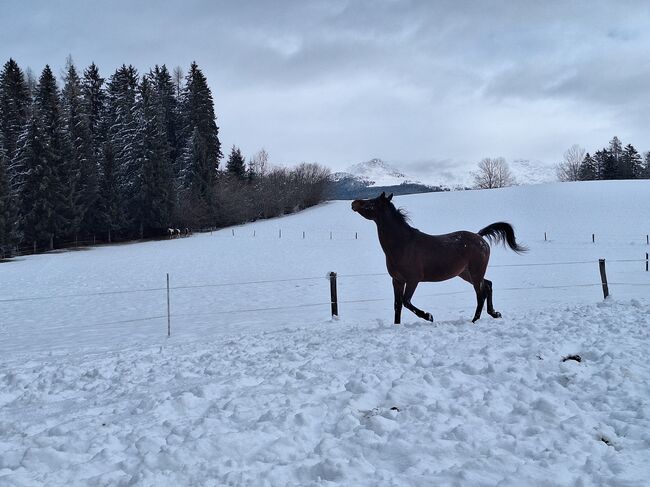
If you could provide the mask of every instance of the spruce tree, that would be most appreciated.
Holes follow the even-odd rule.
[[[605,160],[602,179],[619,179],[621,176],[621,165],[623,154],[623,149],[622,144],[618,138],[615,135],[610,142],[607,151],[608,156]]]
[[[185,142],[184,154],[180,164],[181,179],[184,184],[184,193],[189,193],[194,198],[200,198],[202,207],[211,212],[216,198],[216,183],[217,171],[222,154],[215,117],[213,99],[205,77],[194,61],[186,77],[186,83],[181,96],[182,137]]]
[[[39,143],[43,150],[44,163],[47,167],[42,170],[43,176],[47,181],[42,183],[43,190],[34,195],[36,199],[33,203],[36,212],[43,210],[43,220],[40,225],[49,238],[49,249],[54,248],[54,239],[59,235],[69,233],[69,222],[71,218],[66,196],[68,191],[67,182],[72,176],[67,161],[69,157],[69,148],[66,143],[60,98],[55,77],[47,64],[40,76],[34,103],[34,114],[32,118],[32,125],[36,116],[37,130],[35,135],[41,139]],[[29,211],[29,203],[24,201],[23,211]],[[33,176],[37,175],[39,171],[34,171]],[[39,161],[37,156],[33,162]]]
[[[107,100],[106,121],[107,130],[106,137],[109,144],[113,167],[111,174],[116,178],[117,188],[117,199],[122,207],[119,212],[123,217],[112,219],[110,226],[116,229],[115,225],[121,225],[123,230],[135,234],[138,229],[133,227],[133,215],[129,213],[129,209],[133,209],[137,195],[138,176],[139,170],[136,151],[136,140],[137,122],[135,117],[138,82],[137,70],[132,66],[122,65],[109,80],[107,92],[108,96]],[[104,195],[106,199],[114,196]]]
[[[100,161],[101,167],[98,203],[100,228],[106,232],[107,240],[110,243],[114,240],[115,232],[125,226],[124,206],[122,202],[122,196],[119,190],[119,181],[115,153],[111,140],[107,140],[102,144],[101,157]]]
[[[594,160],[588,152],[584,158],[580,166],[579,173],[579,177],[581,181],[588,181],[597,179],[597,174],[596,165]]]
[[[158,234],[169,225],[174,207],[173,176],[170,157],[170,150],[167,138],[165,111],[160,99],[154,92],[150,76],[144,76],[140,85],[137,106],[137,116],[138,128],[136,136],[137,146],[136,150],[139,171],[136,176],[135,186],[136,195],[131,213],[138,225],[140,237],[144,236],[145,230]]]
[[[84,108],[81,80],[70,57],[67,62],[67,67],[62,94],[62,103],[64,131],[68,153],[65,163],[68,177],[63,181],[66,186],[66,204],[70,222],[70,228],[71,236],[77,237],[86,214],[93,205],[96,198],[96,174],[91,166],[94,162],[92,155],[92,143],[88,118]]]
[[[101,230],[100,219],[101,210],[99,198],[100,172],[102,157],[102,147],[106,128],[102,122],[102,118],[104,114],[106,99],[106,94],[103,88],[104,80],[101,76],[96,65],[92,63],[85,71],[81,85],[83,113],[87,128],[90,148],[85,174],[85,181],[81,197],[85,210],[81,225],[82,233],[89,236]]]
[[[54,235],[58,232],[59,222],[57,216],[57,203],[60,198],[58,192],[58,181],[45,144],[45,138],[39,126],[38,115],[35,111],[32,115],[23,134],[19,140],[19,147],[16,159],[20,213],[19,222],[19,227],[23,241],[33,243],[36,248],[46,242],[52,249]]]
[[[25,76],[14,59],[9,59],[5,64],[0,75],[0,143],[3,147],[5,156],[8,160],[10,166],[16,155],[18,141],[26,125],[30,111],[31,97]]]
[[[233,145],[232,149],[227,162],[227,171],[234,176],[241,180],[246,179],[246,165],[245,160],[239,148]]]
[[[619,179],[635,179],[640,178],[643,168],[642,158],[635,148],[630,143],[624,148],[619,167]]]
[[[166,143],[168,147],[170,161],[177,177],[180,170],[179,163],[179,159],[184,147],[185,143],[182,138],[181,131],[181,126],[179,105],[176,94],[178,89],[175,84],[175,81],[170,74],[165,65],[159,66],[155,66],[153,71],[148,74],[152,84],[152,90],[153,102],[156,107],[156,117],[163,126]]]

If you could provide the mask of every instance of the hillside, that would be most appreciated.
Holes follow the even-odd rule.
[[[483,318],[474,326],[469,322],[476,303],[472,289],[460,279],[420,285],[413,303],[435,315],[432,325],[405,311],[402,326],[392,326],[392,288],[373,223],[352,212],[348,201],[330,202],[294,215],[186,238],[23,257],[0,264],[0,485],[201,484],[338,485],[499,485],[644,485],[648,475],[650,430],[647,403],[650,368],[645,359],[650,342],[650,274],[645,271],[649,181],[607,181],[512,187],[500,190],[432,193],[395,197],[395,202],[409,211],[413,226],[430,233],[478,229],[497,220],[509,221],[530,252],[522,256],[493,246],[488,276],[494,283],[494,301],[504,319]],[[330,319],[328,271],[338,272],[339,319]],[[612,298],[603,302],[597,260],[605,257]],[[170,274],[171,339],[167,334],[166,273]],[[578,354],[582,361],[561,359]]]

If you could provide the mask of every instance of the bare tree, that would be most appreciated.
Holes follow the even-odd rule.
[[[576,144],[575,144],[566,150],[563,157],[563,161],[556,166],[556,174],[559,181],[576,181],[580,180],[580,167],[585,157],[585,149]]]
[[[269,165],[268,160],[269,156],[265,149],[262,149],[255,154],[251,160],[250,164],[252,172],[258,176],[262,176],[266,175],[269,170]]]
[[[515,178],[512,174],[506,161],[502,156],[497,158],[483,158],[478,164],[478,170],[472,173],[474,180],[474,186],[478,189],[486,189],[499,188],[509,186],[516,184]]]
[[[184,74],[183,70],[180,66],[176,66],[173,70],[172,77],[172,81],[174,85],[176,92],[176,98],[180,98],[182,90]]]

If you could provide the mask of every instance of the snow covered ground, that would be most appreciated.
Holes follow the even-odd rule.
[[[413,302],[436,317],[433,326],[404,311],[404,326],[392,326],[392,290],[388,276],[379,275],[385,268],[373,225],[350,211],[348,202],[329,203],[293,216],[262,222],[183,239],[116,246],[28,257],[0,264],[0,485],[646,485],[650,474],[650,367],[647,362],[650,328],[650,273],[645,272],[646,237],[650,212],[649,181],[541,185],[480,192],[437,193],[399,197],[394,202],[410,211],[414,226],[431,233],[480,228],[498,219],[513,222],[519,239],[532,249],[525,257],[495,247],[487,276],[494,281],[495,305],[505,318],[469,324],[474,308],[473,290],[462,281],[420,285]],[[329,318],[329,271],[339,272],[340,320]],[[603,303],[596,259],[606,258],[612,298]],[[172,337],[167,339],[165,273],[171,276]],[[574,261],[571,265],[536,265]],[[578,354],[582,361],[561,359]]]

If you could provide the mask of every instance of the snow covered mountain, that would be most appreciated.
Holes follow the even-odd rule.
[[[413,194],[444,190],[440,187],[428,185],[408,177],[402,172],[380,159],[375,158],[368,161],[352,165],[343,172],[332,173],[329,195],[330,199],[349,199],[370,197],[380,191],[390,191],[396,194]]]

